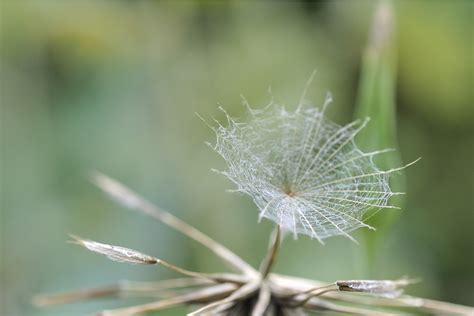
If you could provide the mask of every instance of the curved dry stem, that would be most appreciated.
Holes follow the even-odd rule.
[[[397,315],[392,313],[372,310],[372,309],[358,307],[346,306],[336,304],[313,297],[303,306],[309,310],[313,310],[317,311],[322,310],[326,310],[348,314],[368,316],[388,316]]]
[[[227,264],[231,268],[236,271],[250,275],[254,275],[258,273],[254,268],[241,258],[230,250],[197,229],[176,217],[170,213],[154,205],[131,190],[121,183],[103,174],[96,172],[91,177],[91,181],[104,192],[123,205],[129,208],[137,210],[160,221],[182,233],[192,239],[200,243],[213,252]]]
[[[281,229],[279,225],[276,225],[275,229],[273,231],[271,236],[269,249],[266,256],[262,262],[261,264],[260,271],[262,280],[266,278],[271,270],[274,264],[278,251],[280,243],[281,235]]]
[[[33,304],[40,307],[44,306],[66,304],[85,300],[109,297],[158,297],[162,291],[178,289],[212,284],[215,282],[199,278],[178,278],[154,282],[142,282],[123,280],[113,284],[76,290],[72,291],[51,294],[39,295],[33,298]]]
[[[252,316],[259,316],[264,315],[265,312],[268,308],[271,301],[271,290],[267,283],[268,282],[262,282],[262,284],[259,292],[257,301],[252,311]]]
[[[123,316],[134,315],[153,311],[157,311],[183,304],[188,304],[205,301],[210,301],[224,297],[235,290],[237,286],[233,284],[220,284],[189,293],[166,299],[146,304],[112,310],[107,310],[97,313],[96,316]]]
[[[258,289],[260,285],[260,281],[254,281],[244,285],[238,289],[234,291],[231,295],[221,300],[216,301],[205,306],[193,312],[188,314],[188,316],[196,316],[208,311],[214,307],[217,306],[241,300],[249,296],[253,293]]]

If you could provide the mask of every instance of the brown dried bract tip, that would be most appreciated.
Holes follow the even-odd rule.
[[[106,244],[90,240],[80,238],[71,234],[70,236],[73,239],[69,242],[80,245],[91,251],[107,256],[110,259],[114,261],[127,263],[134,264],[155,264],[160,261],[156,258],[128,248]]]

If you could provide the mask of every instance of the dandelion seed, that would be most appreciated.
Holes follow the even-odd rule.
[[[333,98],[328,94],[321,110],[304,104],[304,97],[295,111],[288,111],[280,105],[273,103],[261,110],[252,109],[247,104],[248,120],[237,120],[226,114],[228,122],[226,127],[219,125],[213,128],[216,134],[216,143],[211,147],[226,160],[228,168],[223,174],[238,186],[236,190],[247,194],[253,199],[260,212],[259,218],[266,218],[275,222],[284,230],[293,232],[295,239],[299,233],[308,235],[321,241],[333,235],[343,235],[353,240],[348,233],[360,227],[373,228],[364,223],[364,216],[368,209],[395,208],[388,204],[389,197],[400,193],[391,191],[389,184],[389,175],[400,168],[385,171],[379,170],[373,161],[373,156],[389,151],[384,150],[365,153],[358,149],[354,141],[355,136],[368,124],[368,119],[341,126],[326,119],[323,112]]]

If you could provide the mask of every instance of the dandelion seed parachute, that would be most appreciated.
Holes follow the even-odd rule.
[[[397,169],[386,171],[379,170],[371,158],[387,150],[365,153],[358,149],[354,141],[355,136],[369,121],[355,121],[343,127],[324,118],[324,110],[332,100],[329,93],[321,109],[302,104],[294,111],[287,111],[283,106],[273,103],[260,110],[248,108],[248,120],[235,119],[227,115],[228,125],[214,127],[217,142],[211,147],[226,160],[228,170],[221,172],[235,183],[238,191],[248,194],[259,208],[260,217],[272,220],[285,230],[292,232],[296,238],[298,234],[305,234],[320,241],[333,235],[343,235],[353,240],[348,233],[360,227],[372,228],[364,223],[364,215],[369,209],[394,208],[388,205],[389,198],[397,193],[392,192],[389,186],[389,174]]]

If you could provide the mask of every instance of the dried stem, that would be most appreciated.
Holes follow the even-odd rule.
[[[447,302],[433,300],[421,298],[421,305],[419,308],[423,309],[423,310],[438,314],[444,315],[448,314],[455,315],[474,315],[474,309],[471,307],[455,304]],[[414,297],[407,296],[408,299],[412,298],[413,299],[418,299]]]
[[[70,303],[78,301],[112,296],[116,296],[123,292],[124,289],[120,283],[111,285],[94,288],[81,289],[75,291],[53,294],[39,295],[33,298],[33,303],[37,306],[43,306],[63,304]]]
[[[323,309],[321,310],[326,310],[338,312],[347,314],[351,314],[369,316],[386,316],[395,315],[397,314],[387,313],[388,312],[375,311],[371,309],[361,308],[360,307],[344,306],[336,304],[314,297],[313,297],[303,306],[308,309],[317,311]]]
[[[266,256],[262,262],[260,268],[261,278],[264,279],[267,277],[271,270],[274,264],[279,249],[281,234],[281,230],[279,225],[276,225],[275,228],[272,233],[270,240],[269,249]]]
[[[267,282],[263,281],[261,286],[258,297],[257,301],[252,311],[252,316],[259,316],[264,315],[265,312],[268,308],[271,301],[271,290]]]
[[[171,270],[186,276],[197,278],[201,278],[202,279],[220,283],[221,282],[227,282],[230,280],[226,278],[224,274],[209,274],[203,273],[187,270],[167,262],[162,260],[158,259],[157,263]]]
[[[326,293],[330,292],[337,291],[337,287],[334,283],[328,285],[312,288],[302,292],[298,293],[293,293],[289,295],[283,297],[283,299],[289,301],[288,305],[294,307],[299,307],[305,305],[308,301],[314,297],[320,296]]]
[[[192,226],[174,216],[170,213],[154,205],[131,190],[119,182],[101,173],[95,173],[91,178],[93,183],[123,205],[129,208],[137,210],[158,220],[200,243],[212,251],[226,263],[232,269],[248,275],[254,275],[258,272],[240,257],[219,243]]]
[[[134,315],[153,311],[157,311],[179,305],[200,302],[204,300],[208,301],[218,299],[231,293],[236,289],[236,285],[232,284],[221,284],[209,287],[167,299],[141,305],[112,310],[108,310],[95,314],[98,316],[123,316]]]
[[[135,296],[136,297],[157,297],[164,290],[176,289],[213,284],[214,282],[208,280],[197,278],[177,278],[175,279],[166,280],[155,282],[140,282],[124,280],[117,283],[99,287],[79,289],[79,290],[54,294],[49,294],[36,296],[33,300],[33,303],[38,306],[56,305],[70,303],[84,300],[116,296],[121,297]]]
[[[216,301],[197,310],[187,315],[192,316],[199,315],[212,309],[213,307],[225,304],[234,302],[246,298],[256,291],[257,291],[260,285],[260,281],[258,279],[257,281],[249,282],[233,292],[232,294],[225,298],[221,300]]]

